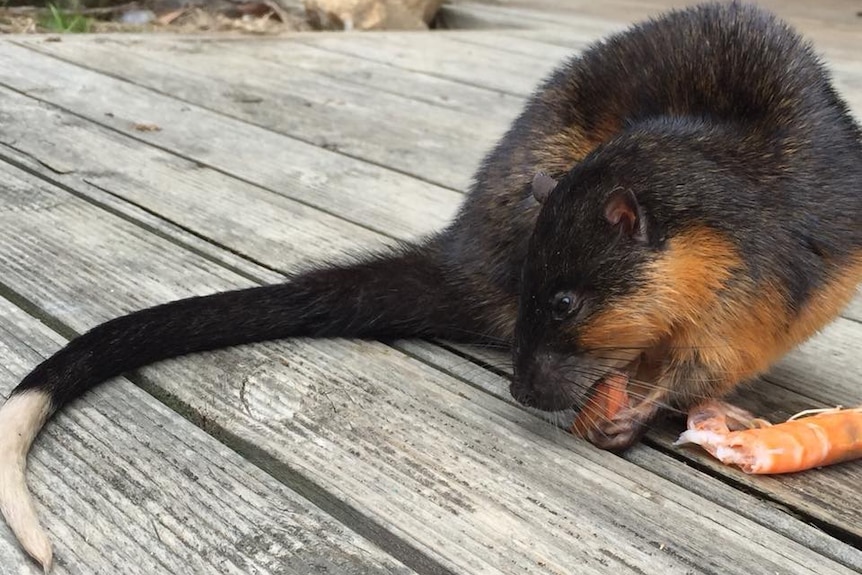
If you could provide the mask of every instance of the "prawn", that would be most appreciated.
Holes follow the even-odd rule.
[[[862,458],[862,407],[806,410],[781,423],[773,424],[763,419],[756,418],[741,408],[719,401],[710,401],[698,405],[689,411],[687,428],[673,445],[697,444],[724,464],[736,465],[748,474],[777,474],[797,472],[855,459]],[[577,436],[584,437],[599,421],[610,418],[629,405],[628,378],[621,374],[613,374],[597,385],[574,421],[571,430]]]
[[[776,474],[797,472],[851,460],[862,457],[862,406],[849,409],[840,408],[804,411],[784,422],[773,425],[766,421],[750,417],[743,410],[719,401],[710,401],[697,406],[689,412],[687,428],[673,445],[698,444],[722,463],[739,466],[743,472],[751,474]]]
[[[623,408],[629,406],[629,397],[627,391],[628,377],[621,373],[613,373],[597,385],[579,412],[572,425],[572,433],[579,437],[586,437],[589,430],[599,422],[611,418]]]

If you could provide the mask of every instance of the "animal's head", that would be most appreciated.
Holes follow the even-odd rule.
[[[710,168],[702,154],[689,148],[664,151],[659,141],[630,139],[602,147],[558,181],[540,174],[533,181],[533,194],[542,206],[534,229],[523,273],[514,353],[515,379],[510,391],[520,402],[546,410],[577,409],[595,384],[614,370],[622,370],[648,384],[673,379],[674,370],[687,370],[687,377],[699,372],[702,362],[721,363],[725,360],[701,351],[705,328],[722,309],[722,297],[742,265],[740,254],[729,235],[710,224],[701,199],[715,190],[690,175]]]

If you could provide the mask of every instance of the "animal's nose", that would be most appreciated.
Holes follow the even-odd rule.
[[[541,402],[542,389],[552,377],[558,363],[558,359],[553,353],[545,352],[538,352],[520,369],[516,369],[514,381],[510,384],[510,393],[517,402],[530,407],[537,407]]]

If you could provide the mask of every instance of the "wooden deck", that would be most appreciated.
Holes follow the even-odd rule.
[[[753,478],[715,464],[695,450],[673,448],[680,422],[653,430],[644,443],[622,457],[596,450],[510,402],[506,390],[505,358],[474,349],[414,341],[394,344],[291,340],[204,354],[158,364],[102,386],[57,416],[40,437],[30,459],[29,479],[56,547],[56,574],[314,573],[723,574],[853,573],[862,570],[862,462],[787,477]],[[279,280],[310,262],[418,236],[442,226],[453,214],[482,155],[503,132],[539,79],[574,50],[672,2],[619,2],[574,3],[563,13],[546,7],[453,5],[449,21],[489,29],[418,34],[307,34],[281,38],[184,38],[172,36],[7,37],[0,40],[0,390],[4,396],[40,360],[73,336],[120,313],[194,294]],[[814,406],[862,404],[862,299],[858,298],[840,320],[789,357],[745,393],[745,405],[775,419]],[[837,86],[862,119],[862,20],[826,8],[821,20],[795,2],[786,15],[815,41],[835,73]],[[0,573],[38,573],[0,525]]]

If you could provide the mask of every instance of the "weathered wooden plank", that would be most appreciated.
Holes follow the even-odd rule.
[[[538,82],[554,69],[561,61],[572,54],[568,49],[558,49],[555,56],[542,61],[530,56],[503,51],[485,46],[467,44],[446,38],[445,34],[425,35],[413,35],[389,33],[372,35],[329,34],[317,36],[304,36],[298,41],[326,49],[346,53],[352,53],[371,60],[385,63],[405,69],[429,74],[524,97],[530,95]]]
[[[296,41],[305,38],[313,40],[316,34],[295,34],[275,39],[262,38],[251,41],[244,37],[226,36],[186,37],[124,35],[103,40],[100,45],[108,44],[120,48],[130,45],[140,45],[178,52],[201,51],[200,44],[215,46],[214,50],[224,50],[247,56],[251,60],[264,60],[283,68],[284,75],[297,68],[330,77],[342,82],[353,83],[425,102],[436,106],[490,118],[499,115],[506,122],[523,107],[523,98],[422,73],[402,69],[349,54],[334,52]],[[476,32],[447,32],[446,37],[471,42]],[[66,40],[68,45],[77,42],[92,43],[92,39],[80,35]],[[25,42],[25,45],[40,45],[38,41]],[[525,38],[526,43],[536,43]]]
[[[574,56],[590,44],[589,36],[576,35],[570,30],[552,33],[552,37],[558,34],[566,34],[567,42],[558,44],[544,39],[544,31],[530,31],[531,35],[523,34],[507,30],[500,32],[495,31],[463,33],[446,32],[447,39],[457,42],[480,45],[507,52],[511,52],[544,60],[551,58],[563,61]],[[601,33],[598,37],[604,37]]]
[[[778,507],[772,503],[784,494],[772,491],[766,500],[737,489],[730,489],[720,481],[726,469],[712,463],[708,458],[693,450],[682,451],[683,461],[659,455],[651,448],[642,443],[626,452],[625,458],[702,496],[843,563],[856,569],[862,569],[862,550],[847,545],[787,513],[785,506],[802,497],[807,506],[818,510],[817,490],[811,488],[792,494],[788,499],[780,499]],[[404,341],[396,343],[396,347],[482,389],[508,402],[513,402],[508,392],[509,380],[479,367],[465,360],[463,355],[448,353],[426,342]],[[849,493],[852,497],[840,514],[844,521],[854,517],[854,500],[858,497],[851,489],[858,484],[858,477],[850,477],[851,481],[841,484],[835,490],[835,480],[821,481],[821,486],[831,493]],[[681,422],[662,426],[648,436],[647,442],[654,444],[657,436],[660,440],[657,444],[665,450],[677,450],[669,445],[685,425]],[[454,346],[460,353],[480,357],[488,364],[496,366],[500,371],[506,371],[507,358],[499,353],[462,346]],[[567,428],[572,418],[572,414],[551,414],[527,410],[557,426]],[[689,462],[711,466],[717,478],[703,473],[692,473],[692,468],[685,463],[686,458]],[[832,517],[829,511],[820,508],[819,518],[832,525]],[[752,492],[762,492],[764,485],[756,485]],[[808,500],[809,492],[814,492],[816,498]]]
[[[142,371],[141,382],[194,414],[237,449],[255,449],[255,460],[285,482],[297,471],[376,522],[385,524],[421,551],[459,571],[502,572],[517,568],[528,572],[565,571],[572,562],[584,563],[583,573],[648,570],[708,572],[735,561],[729,573],[764,568],[793,573],[815,560],[827,572],[848,572],[835,563],[708,502],[691,498],[683,489],[573,439],[555,433],[548,439],[529,431],[536,419],[380,344],[332,341],[311,343],[296,341],[248,347],[169,362]],[[12,172],[3,175],[6,182],[24,181],[49,209],[32,206],[6,218],[0,232],[0,249],[10,257],[3,276],[8,286],[77,331],[129,308],[242,281],[191,254],[183,253],[73,198],[53,197],[31,178]],[[711,541],[726,541],[719,551],[709,549]],[[322,503],[341,506],[327,498]]]
[[[509,77],[520,84],[522,96],[528,95],[556,62],[576,52],[564,49],[537,67],[535,61],[530,66],[518,61],[509,62],[506,53],[488,46],[476,46],[483,54],[469,53],[469,60],[457,55],[457,50],[451,49],[437,51],[414,40],[408,34],[385,34],[358,38],[356,42],[351,35],[302,35],[302,42],[314,46],[379,60],[408,69],[418,68],[439,69],[435,74],[463,79],[471,77],[470,83],[483,83],[482,75],[475,72],[489,68],[488,73],[496,76],[496,68],[488,62],[489,58],[506,59],[509,66],[516,68]],[[61,55],[65,58],[110,72],[130,77],[136,82],[160,89],[166,89],[162,80],[153,80],[154,75],[163,76],[167,74],[161,65],[157,75],[151,69],[155,64],[143,58],[138,63],[146,68],[136,73],[136,67],[115,58],[116,51],[100,50],[93,54],[88,49],[89,43],[55,43],[40,44],[38,48]],[[242,43],[234,42],[228,44],[233,47],[229,51],[225,43],[208,42],[203,44],[192,44],[177,50],[181,54],[163,54],[178,65],[191,58],[187,66],[196,70],[208,67],[200,61],[209,61],[209,66],[218,65]],[[858,88],[862,87],[862,65],[850,61],[836,60],[828,62],[835,72],[835,82],[841,94],[848,100],[856,117],[862,119],[862,97]],[[462,153],[463,163],[447,166],[449,170],[461,169],[468,175],[493,143],[493,139],[459,140],[457,134],[453,138],[453,143]],[[211,99],[198,102],[233,115],[236,102],[215,102]],[[503,106],[496,135],[502,134],[507,122],[506,114],[516,114],[510,101]],[[531,56],[540,59],[544,43],[530,41]],[[411,95],[402,84],[399,93],[422,99],[423,85],[417,85]],[[421,177],[434,181],[430,169],[426,171],[420,165],[416,170]],[[465,35],[459,34],[457,38],[447,39],[448,45],[461,43]],[[447,66],[441,66],[437,60],[440,56],[453,58]],[[466,188],[470,176],[461,176],[460,189]],[[152,54],[161,43],[157,42],[143,51]],[[333,72],[328,73],[338,80],[350,75]],[[340,135],[331,135],[331,142],[343,143]],[[404,163],[392,163],[394,169],[405,170]],[[206,85],[197,91],[203,94],[211,92]],[[277,53],[278,49],[269,44],[268,53]],[[423,41],[439,43],[439,36]],[[522,45],[513,42],[512,49],[522,49]],[[487,40],[476,40],[485,43],[493,43],[495,36]],[[448,124],[460,122],[459,118],[452,118]],[[349,146],[352,135],[347,135],[345,141]],[[138,42],[128,46],[129,50],[141,44]],[[168,82],[177,82],[182,75],[173,78]],[[15,55],[11,62],[17,62],[20,55]],[[269,109],[271,106],[257,106],[258,109]],[[290,75],[282,71],[277,77]],[[437,113],[436,118],[449,115]],[[255,75],[253,66],[248,74]],[[499,37],[501,44],[506,37]],[[483,39],[485,33],[476,36]],[[266,74],[255,74],[262,78]],[[308,130],[302,133],[308,137]],[[447,180],[450,185],[455,180]]]
[[[71,174],[58,174],[47,167],[45,161],[38,160],[33,156],[9,147],[5,144],[0,144],[0,156],[2,160],[33,174],[38,174],[47,181],[52,182],[92,204],[156,235],[169,238],[171,242],[241,275],[264,283],[284,280],[284,275],[218,246],[211,240],[195,233],[130,202],[106,189],[99,188],[82,181],[71,178]]]
[[[250,59],[206,42],[160,53],[159,44],[112,46],[103,43],[56,43],[55,51],[48,42],[39,46],[65,58],[150,88],[167,95],[354,157],[393,168],[454,189],[465,189],[480,157],[463,151],[490,148],[506,128],[491,118],[450,110],[445,114],[438,114],[441,108],[418,100],[367,88],[361,85],[335,81],[325,75],[293,68],[288,75],[270,62]],[[442,139],[453,142],[454,146],[439,146]]]
[[[501,28],[520,36],[521,30],[567,32],[573,30],[580,34],[594,38],[623,29],[633,23],[657,16],[673,8],[681,8],[693,4],[688,0],[663,0],[659,2],[643,2],[639,0],[625,2],[615,1],[585,4],[567,3],[558,5],[553,9],[549,9],[543,4],[492,6],[469,2],[446,6],[442,10],[442,21],[445,28]],[[830,56],[853,57],[862,49],[862,41],[854,22],[854,11],[847,6],[844,19],[833,18],[827,23],[822,18],[823,10],[803,15],[797,8],[799,3],[789,7],[785,0],[767,0],[759,4],[775,13],[801,31]]]
[[[285,265],[295,267],[306,262],[312,251],[314,259],[325,259],[361,245],[374,249],[393,242],[378,234],[305,205],[236,180],[214,170],[201,166],[109,131],[96,129],[87,121],[39,104],[30,99],[3,89],[0,94],[4,107],[0,117],[15,118],[0,140],[36,157],[53,171],[56,180],[85,190],[93,186],[122,192],[123,197],[149,210],[172,213],[172,221],[188,229],[211,231],[214,237],[243,239],[243,254],[253,259],[261,254],[276,253]],[[7,210],[27,209],[33,199],[24,192],[6,197]],[[263,230],[290,229],[290,236],[273,235]],[[81,147],[80,141],[87,141],[89,146]],[[32,130],[36,124],[44,129]]]
[[[846,100],[850,107],[853,114],[858,122],[862,123],[862,64],[857,55],[857,60],[851,60],[836,58],[825,58],[825,66],[830,70],[834,84],[842,98]],[[860,46],[860,53],[862,53],[862,46]]]
[[[637,12],[632,13],[624,19],[593,14],[589,13],[585,6],[570,7],[570,10],[542,10],[496,5],[492,6],[473,2],[449,3],[441,8],[440,15],[441,27],[445,29],[490,29],[503,30],[507,33],[525,30],[541,30],[562,28],[576,30],[580,33],[590,35],[599,35],[624,28],[630,21],[639,17]],[[577,9],[576,15],[568,13]]]
[[[29,461],[28,480],[40,507],[50,510],[42,516],[55,544],[55,574],[86,573],[172,574],[177,573],[294,573],[298,575],[324,570],[341,573],[408,573],[412,572],[127,381],[122,378],[90,394],[52,420],[36,444]],[[33,365],[64,343],[62,338],[9,302],[0,297],[0,393],[4,398]],[[36,574],[37,566],[26,557],[4,524],[0,526],[0,563],[3,573]]]
[[[77,198],[48,187],[39,181],[0,164],[0,169],[4,174],[4,210],[0,211],[0,227],[11,235],[0,240],[0,250],[4,255],[2,274],[4,280],[11,280],[16,270],[23,271],[39,268],[53,281],[65,286],[64,302],[53,298],[45,287],[46,280],[35,275],[18,286],[30,301],[39,301],[45,314],[71,315],[80,324],[73,327],[81,332],[87,324],[96,323],[127,310],[186,295],[191,295],[250,284],[246,280],[195,255],[178,250],[171,243],[106,214]],[[100,303],[93,305],[94,315],[83,314],[79,302],[93,296],[97,291],[101,291]],[[284,468],[278,477],[285,483],[290,478],[291,470]],[[196,415],[206,423],[206,405]],[[48,259],[39,264],[35,254],[40,254]],[[397,536],[383,534],[386,540],[398,540]],[[339,509],[339,515],[350,515],[349,510]],[[17,248],[6,241],[22,243]],[[247,398],[257,397],[250,389]],[[440,568],[426,572],[444,573]],[[73,276],[83,281],[68,282]],[[299,487],[306,491],[309,487],[301,483]],[[12,222],[21,224],[20,230]],[[51,507],[55,513],[61,510]]]
[[[457,44],[466,44],[470,46],[480,46],[484,48],[490,48],[498,58],[502,57],[507,53],[531,57],[544,63],[559,63],[568,59],[585,46],[585,41],[580,47],[574,46],[560,46],[553,44],[506,33],[478,32],[468,34],[467,33],[439,33],[430,38],[435,44],[443,44],[445,49],[458,50]],[[392,37],[402,40],[406,43],[410,41],[410,37],[392,35]]]
[[[435,231],[449,221],[461,199],[460,194],[274,133],[86,70],[65,65],[53,58],[42,56],[4,42],[0,44],[0,82],[63,106],[72,106],[77,113],[116,130],[178,153],[195,163],[210,166],[302,203],[399,239],[410,239]],[[87,151],[71,145],[59,146],[54,142],[53,129],[34,135],[26,122],[11,121],[15,116],[5,110],[9,130],[3,136],[8,143],[38,139],[41,159],[68,171],[76,169]],[[88,158],[87,176],[95,185],[111,177],[118,159],[105,156]],[[157,150],[150,150],[137,158],[123,156],[119,161],[131,166],[145,165]],[[134,126],[140,122],[161,126],[160,132],[137,131]],[[189,165],[166,155],[154,164]],[[171,194],[169,182],[159,181],[162,196]],[[268,204],[297,205],[289,200],[272,198]],[[117,145],[116,153],[124,154],[131,144]],[[19,64],[23,57],[30,63],[25,71]],[[55,121],[62,125],[75,122],[69,118]],[[137,171],[142,177],[149,177],[150,169]],[[79,130],[88,130],[87,122],[79,122]],[[208,193],[205,185],[200,181],[200,193]],[[70,145],[78,135],[70,134]],[[202,169],[201,174],[209,174],[213,170]],[[231,193],[221,185],[224,194]]]
[[[852,319],[858,322],[862,322],[862,288],[859,289],[856,296],[845,310],[842,315],[848,319]]]
[[[48,177],[85,195],[105,190],[151,212],[165,214],[168,220],[210,241],[214,240],[249,259],[294,272],[311,261],[330,260],[348,253],[377,249],[394,243],[391,239],[283,197],[233,179],[217,171],[203,167],[128,138],[4,89],[0,89],[1,116],[6,114],[16,119],[0,137],[0,142],[15,145],[14,149],[38,159]],[[24,192],[6,197],[7,210],[27,209],[35,199]],[[76,144],[87,140],[86,148]],[[0,148],[0,157],[7,155]]]
[[[822,333],[806,342],[783,359],[767,376],[770,381],[804,396],[829,406],[843,405],[847,406],[862,405],[862,367],[859,362],[859,347],[862,342],[862,324],[844,319],[838,319],[825,329]],[[862,474],[862,463],[858,470]]]
[[[423,73],[406,70],[353,55],[326,50],[311,43],[288,41],[264,43],[238,42],[231,44],[231,49],[248,57],[259,58],[290,69],[297,67],[329,76],[341,82],[354,82],[378,91],[392,92],[402,96],[485,118],[491,118],[507,124],[523,107],[523,98],[497,91]],[[290,58],[285,58],[285,52],[289,49]],[[303,36],[310,39],[315,37]]]

